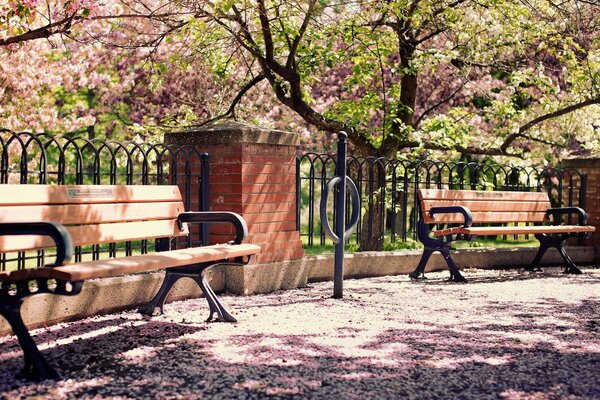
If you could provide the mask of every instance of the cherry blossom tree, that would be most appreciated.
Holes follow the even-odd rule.
[[[522,156],[536,143],[564,148],[568,142],[553,134],[547,136],[542,129],[566,115],[581,115],[581,110],[598,104],[598,4],[573,0],[557,4],[545,1],[513,2],[494,0],[474,2],[467,1],[324,2],[320,1],[290,2],[256,0],[239,2],[213,2],[196,11],[199,17],[192,25],[196,31],[211,31],[210,37],[215,37],[214,29],[221,28],[220,42],[230,41],[218,48],[228,60],[234,58],[248,66],[249,78],[240,93],[262,79],[266,80],[279,101],[312,125],[323,131],[346,130],[357,150],[366,155],[395,156],[402,149],[454,150],[462,154],[505,155]],[[201,41],[199,54],[205,54],[212,47]]]
[[[4,27],[11,25],[13,36],[4,35],[0,46],[46,37],[74,38],[77,43],[95,41],[107,49],[145,49],[133,57],[148,70],[147,85],[136,84],[135,93],[151,99],[160,83],[174,92],[168,76],[202,66],[215,77],[237,88],[237,94],[221,93],[230,104],[216,118],[245,116],[237,110],[240,102],[252,103],[252,96],[265,97],[254,86],[265,84],[277,101],[319,131],[347,131],[356,150],[366,155],[397,156],[397,151],[412,149],[415,155],[434,150],[450,150],[463,154],[525,157],[533,151],[543,155],[544,150],[574,147],[573,123],[585,116],[584,131],[593,134],[598,101],[598,5],[591,2],[572,0],[556,4],[545,0],[510,2],[497,0],[467,1],[330,2],[313,0],[294,2],[256,0],[199,2],[122,1],[104,5],[91,1],[49,3],[45,8],[33,0],[9,3],[2,11]],[[193,120],[215,121],[215,115],[199,113],[189,106],[191,97],[176,89],[177,96],[162,99],[165,107],[147,107],[139,101],[132,109],[133,114],[149,113],[161,120],[168,114],[180,119],[185,114]],[[596,143],[592,140],[579,140],[576,147],[590,151]],[[128,78],[122,78],[126,94]]]

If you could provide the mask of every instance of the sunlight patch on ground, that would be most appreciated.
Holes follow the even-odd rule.
[[[487,357],[479,355],[474,355],[470,357],[456,358],[449,357],[441,358],[435,357],[427,360],[426,364],[435,368],[456,369],[466,364],[477,363],[495,366],[505,365],[513,362],[513,357],[510,355],[499,357]]]
[[[145,346],[141,346],[143,347],[139,347],[126,351],[121,354],[124,362],[135,363],[140,363],[156,355],[156,351],[155,347]]]
[[[331,299],[332,282],[311,284],[306,288],[248,297],[220,296],[238,323],[205,323],[208,308],[203,298],[167,304],[164,315],[151,318],[143,317],[133,311],[68,323],[34,331],[34,339],[46,345],[44,353],[65,377],[65,381],[32,383],[17,379],[14,374],[22,365],[22,355],[14,337],[1,338],[0,391],[6,398],[59,399],[90,398],[132,399],[137,398],[271,398],[278,399],[300,398],[321,399],[343,398],[470,399],[583,399],[600,398],[600,387],[596,366],[600,366],[600,274],[585,274],[577,279],[565,278],[559,271],[553,276],[523,276],[508,282],[495,271],[477,272],[477,279],[465,285],[447,284],[446,272],[430,274],[431,281],[415,283],[403,277],[346,280],[344,300]]]

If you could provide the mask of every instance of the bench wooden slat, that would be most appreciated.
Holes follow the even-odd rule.
[[[80,224],[84,221],[89,224],[123,221],[170,219],[176,218],[178,214],[184,211],[184,206],[182,202],[158,202],[156,203],[143,203],[142,205],[129,203],[87,204],[54,205],[48,206],[42,205],[10,206],[0,207],[0,222],[26,222],[49,221],[60,223],[64,225]]]
[[[529,234],[544,233],[548,234],[567,233],[578,233],[595,232],[595,226],[563,225],[558,225],[556,226],[511,226],[489,227],[471,227],[467,228],[463,227],[456,227],[433,231],[434,235],[438,237],[457,234],[464,234],[484,236],[485,235],[500,235],[523,234]]]
[[[144,221],[102,224],[95,224],[67,227],[73,240],[74,245],[86,245],[139,240],[151,238],[172,237],[183,236],[188,234],[187,226],[185,223],[182,230],[180,230],[176,220],[159,220],[155,221]],[[0,236],[0,252],[25,251],[23,250],[50,248],[54,247],[53,241],[48,237],[29,235],[21,236]]]
[[[52,185],[36,185],[2,184],[0,188],[0,205],[23,205],[46,204],[71,204],[104,203],[150,202],[161,201],[183,201],[178,187],[171,185],[156,186],[144,185],[99,185],[95,186],[83,185],[66,185],[62,186]]]
[[[492,212],[512,212],[516,211],[529,212],[540,212],[545,213],[546,210],[551,207],[550,203],[548,201],[538,202],[533,201],[493,202],[486,200],[482,201],[468,200],[422,200],[421,205],[423,210],[429,210],[433,207],[464,206],[473,212],[485,211]]]
[[[7,272],[4,275],[0,274],[0,282],[15,282],[24,281],[36,278],[35,272],[38,268],[28,268]]]
[[[473,223],[499,223],[522,222],[549,222],[545,215],[545,212],[473,212],[471,214]],[[426,224],[443,223],[463,223],[464,221],[462,214],[435,214],[435,219],[432,218],[428,212],[423,214],[423,219]]]
[[[507,201],[511,202],[516,201],[533,201],[548,202],[548,197],[546,193],[540,192],[522,192],[500,191],[463,190],[426,189],[418,189],[419,200],[435,199],[433,200],[462,200],[466,201],[471,200],[487,200],[496,202]]]
[[[137,255],[114,259],[92,261],[51,268],[40,268],[30,270],[34,277],[58,279],[69,282],[141,272],[151,271],[171,267],[183,266],[198,263],[216,261],[257,254],[261,250],[260,246],[251,244],[239,244],[235,245],[222,244],[169,251],[142,255]]]

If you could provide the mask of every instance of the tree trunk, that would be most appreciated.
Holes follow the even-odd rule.
[[[367,207],[367,211],[363,217],[361,223],[362,228],[359,239],[359,251],[382,251],[384,243],[384,227],[385,229],[383,214],[383,208],[381,203],[378,201]],[[379,195],[376,196],[379,200]]]
[[[363,206],[366,210],[362,218],[361,225],[361,232],[359,238],[359,251],[382,251],[385,226],[385,168],[377,160],[366,166],[368,169],[365,175],[367,181],[364,184],[362,193],[363,197],[361,200]]]

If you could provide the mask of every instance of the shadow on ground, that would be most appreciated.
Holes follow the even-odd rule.
[[[334,399],[395,398],[528,399],[600,398],[600,274],[595,271],[581,280],[556,276],[507,279],[492,285],[493,277],[463,285],[414,284],[404,277],[389,277],[348,281],[344,300],[330,299],[330,283],[320,283],[304,289],[243,298],[225,297],[241,321],[236,324],[203,323],[200,316],[206,312],[203,304],[193,300],[167,306],[167,315],[148,320],[131,312],[66,324],[34,332],[48,360],[62,372],[64,381],[28,382],[14,377],[23,363],[15,338],[6,338],[1,342],[0,389],[3,398],[222,398],[233,399],[296,398]]]

